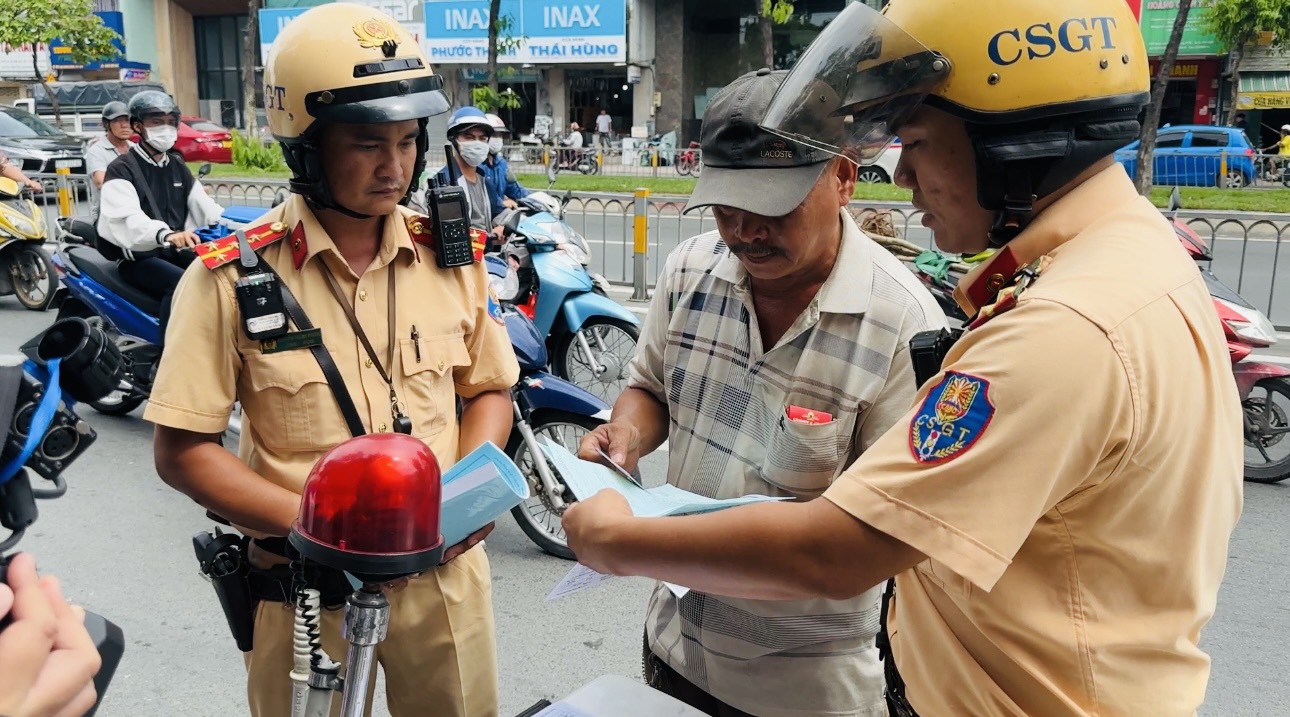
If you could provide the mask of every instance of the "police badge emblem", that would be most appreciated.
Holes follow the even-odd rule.
[[[984,432],[995,410],[988,397],[989,381],[978,377],[952,371],[946,373],[939,384],[930,390],[911,423],[909,445],[914,458],[921,464],[938,464],[951,460],[969,449]]]
[[[504,325],[505,321],[500,301],[492,287],[490,285],[487,290],[487,311],[490,317],[498,324]]]

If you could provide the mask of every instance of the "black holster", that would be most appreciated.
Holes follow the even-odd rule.
[[[889,717],[919,717],[908,701],[905,692],[905,684],[897,669],[891,647],[888,626],[888,614],[891,603],[894,599],[894,578],[888,580],[881,600],[880,621],[880,630],[876,638],[876,646],[884,668],[885,686],[884,694],[888,710]]]
[[[193,545],[201,572],[211,582],[233,637],[240,651],[249,652],[253,649],[254,615],[258,601],[252,594],[249,581],[250,567],[247,557],[249,538],[229,533],[222,533],[217,527],[214,534],[202,531],[193,536]]]

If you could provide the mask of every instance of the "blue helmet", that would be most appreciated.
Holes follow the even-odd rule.
[[[454,112],[449,119],[446,131],[447,136],[451,139],[468,127],[477,126],[485,129],[490,138],[493,133],[493,127],[483,111],[473,106],[465,106]]]

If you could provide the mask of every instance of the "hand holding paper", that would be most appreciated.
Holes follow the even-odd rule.
[[[528,483],[513,462],[491,442],[486,442],[464,458],[443,475],[441,531],[447,546],[455,546],[529,497]]]

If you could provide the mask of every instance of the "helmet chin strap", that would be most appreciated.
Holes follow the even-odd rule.
[[[1033,186],[1029,165],[1025,162],[1018,162],[1004,165],[1004,187],[1003,208],[996,213],[994,223],[989,233],[989,246],[999,248],[1018,235],[1032,218],[1034,201]]]

